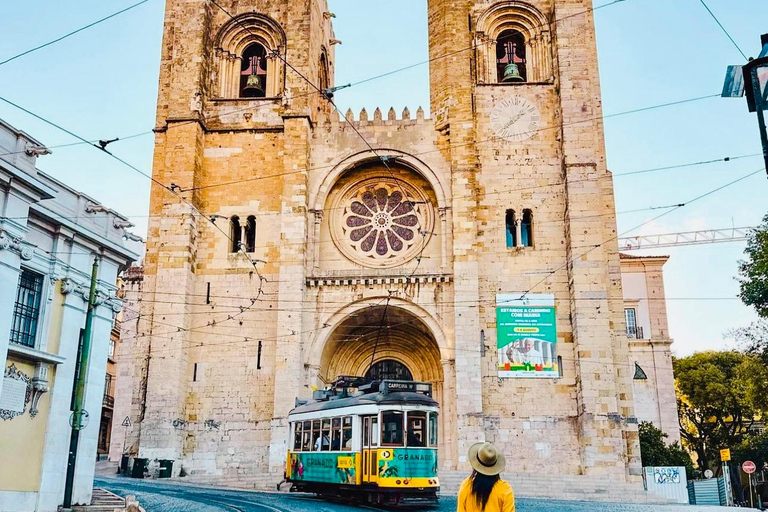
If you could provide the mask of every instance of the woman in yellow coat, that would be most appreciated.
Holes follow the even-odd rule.
[[[458,512],[515,512],[514,494],[509,483],[501,479],[499,475],[505,469],[505,457],[491,443],[478,443],[469,448],[469,462],[474,471],[461,485],[458,498]]]

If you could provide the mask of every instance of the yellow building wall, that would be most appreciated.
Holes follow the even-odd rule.
[[[50,393],[44,393],[41,398],[38,405],[38,414],[33,419],[29,413],[29,403],[24,414],[9,420],[0,420],[0,453],[5,463],[0,464],[0,491],[14,491],[35,492],[39,490],[46,428],[50,407]],[[35,370],[34,365],[14,359],[9,357],[3,370],[13,364],[22,372],[32,378]],[[51,371],[49,381],[50,388],[54,385],[55,377],[55,371]]]

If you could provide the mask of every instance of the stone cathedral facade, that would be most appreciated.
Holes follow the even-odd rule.
[[[124,338],[117,392],[131,419],[125,446],[133,457],[174,460],[174,473],[270,489],[281,479],[288,442],[287,415],[294,405],[341,374],[431,381],[441,408],[440,468],[446,474],[466,470],[466,449],[479,439],[494,442],[506,453],[514,472],[589,476],[618,484],[639,481],[641,470],[632,385],[633,372],[625,326],[612,179],[606,167],[600,88],[591,0],[429,0],[430,112],[388,109],[338,115],[323,93],[334,86],[334,32],[325,0],[216,0],[168,0],[163,44],[147,251],[137,321]],[[557,370],[551,378],[501,378],[497,341],[497,295],[553,294],[557,321]]]

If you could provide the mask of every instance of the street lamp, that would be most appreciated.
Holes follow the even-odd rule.
[[[752,59],[746,64],[742,66],[729,66],[723,91],[723,97],[739,97],[746,94],[749,111],[757,113],[766,171],[768,174],[768,135],[766,127],[765,112],[768,108],[768,33],[761,36],[762,50],[758,58]]]
[[[764,34],[762,37],[763,48],[759,58],[751,60],[743,67],[743,71],[745,91],[750,112],[757,112],[763,150],[767,173],[768,171],[768,136],[766,128],[765,116],[764,111],[768,109],[768,34]]]

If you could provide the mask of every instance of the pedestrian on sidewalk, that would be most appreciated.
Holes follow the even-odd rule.
[[[457,512],[515,512],[514,495],[510,484],[500,478],[500,474],[505,468],[505,457],[491,443],[477,443],[470,447],[468,458],[473,470],[472,474],[463,482],[459,491]]]

